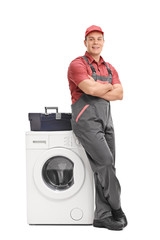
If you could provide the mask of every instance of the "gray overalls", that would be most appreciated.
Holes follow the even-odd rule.
[[[118,209],[121,207],[120,198],[120,194],[121,190],[119,182],[116,176],[115,169],[115,144],[114,129],[111,115],[110,102],[101,98],[89,95],[84,93],[75,103],[71,105],[72,109],[72,118],[71,122],[73,131],[81,143],[85,150],[87,155],[90,162],[91,167],[94,173],[95,184],[96,194],[95,198],[96,206],[94,218],[97,219],[102,219],[111,216],[111,209]],[[105,77],[96,75],[95,68],[89,62],[87,58],[83,56],[92,69],[92,76],[95,80],[112,82],[112,74],[109,68],[106,63],[104,63],[106,66],[110,77]]]

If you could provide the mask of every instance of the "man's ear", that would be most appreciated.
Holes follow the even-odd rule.
[[[84,44],[87,48],[87,44],[85,39],[84,42]]]

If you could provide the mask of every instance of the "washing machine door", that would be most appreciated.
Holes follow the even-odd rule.
[[[51,189],[56,190],[62,191],[67,189],[73,185],[74,183],[74,178],[73,174],[74,168],[74,164],[69,158],[62,156],[54,156],[47,160],[43,167],[42,171],[42,175],[43,179],[45,182]]]
[[[34,167],[34,179],[36,186],[40,191],[44,195],[50,198],[55,199],[65,199],[70,197],[77,193],[81,188],[84,182],[85,178],[85,170],[83,162],[79,156],[74,152],[68,149],[64,148],[55,148],[48,150],[38,158]]]

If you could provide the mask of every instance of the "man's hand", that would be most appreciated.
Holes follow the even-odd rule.
[[[89,78],[84,80],[78,84],[78,87],[85,93],[89,95],[100,97],[102,96],[113,89],[112,85],[109,83],[103,84],[95,81],[92,77],[88,75]]]
[[[108,82],[103,81],[105,82],[101,83],[102,84],[108,84],[108,91],[113,90],[113,85]],[[96,81],[89,75],[88,74],[89,79],[94,82]],[[99,83],[98,81],[97,83]]]
[[[108,82],[103,82],[103,84],[105,84],[109,84],[107,86],[109,87],[107,89],[109,90],[106,92],[113,90],[113,85]],[[93,82],[95,82],[99,84],[102,84],[102,83],[97,82],[89,75],[88,74],[89,79]]]
[[[110,91],[105,94],[100,96],[100,98],[102,98],[109,101],[122,100],[123,98],[123,88],[121,84],[114,84],[113,86],[113,90]]]

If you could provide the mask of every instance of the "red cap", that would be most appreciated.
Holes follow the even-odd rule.
[[[90,27],[86,29],[85,36],[86,37],[90,32],[97,31],[102,33],[103,35],[104,33],[100,27],[98,26],[93,25],[91,26]]]

